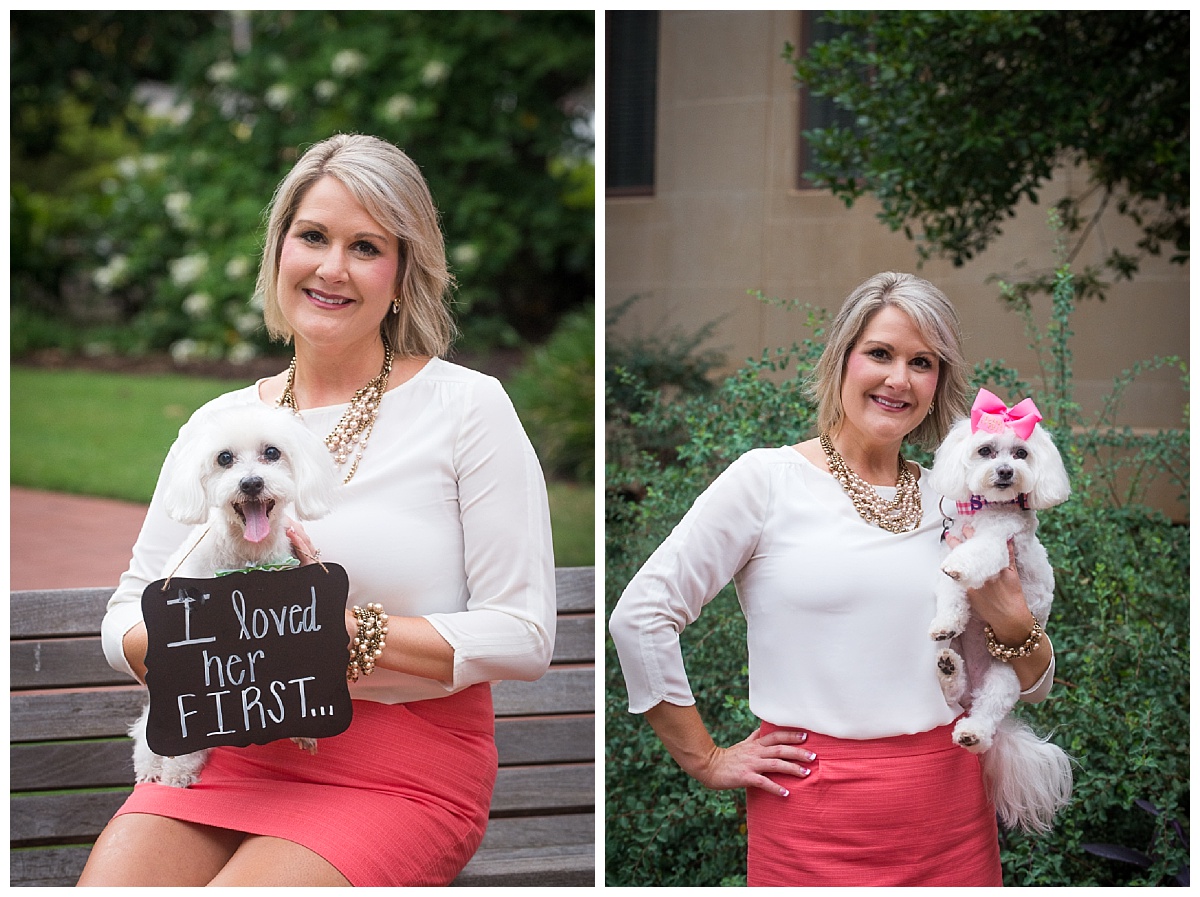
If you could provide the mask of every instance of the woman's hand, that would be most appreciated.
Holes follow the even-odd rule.
[[[302,566],[320,562],[320,551],[314,546],[301,525],[289,519],[287,523],[285,531],[291,543],[294,555],[300,560]]]
[[[810,771],[802,764],[816,760],[816,755],[801,746],[807,738],[807,733],[781,729],[763,736],[760,729],[746,739],[728,748],[719,748],[712,740],[695,706],[679,706],[664,701],[647,711],[645,716],[673,757],[683,770],[709,788],[716,789],[759,788],[772,794],[787,797],[789,791],[766,777],[768,773],[799,777],[806,777]]]
[[[768,777],[768,774],[802,777],[810,775],[810,769],[802,764],[816,760],[816,754],[800,746],[807,738],[807,733],[777,730],[762,736],[760,728],[746,739],[727,748],[714,746],[705,763],[690,774],[707,787],[714,789],[758,788],[785,797],[790,793]]]

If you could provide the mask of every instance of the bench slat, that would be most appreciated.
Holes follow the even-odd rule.
[[[129,786],[133,781],[131,741],[122,739],[100,741],[59,741],[10,745],[10,790],[14,792],[79,788]],[[496,741],[501,766],[583,762],[592,761],[594,753],[594,717],[581,715],[570,717],[519,718],[497,720]]]
[[[14,692],[10,694],[10,741],[21,742],[124,736],[128,726],[141,712],[145,693],[143,687],[136,685],[72,690]],[[504,681],[493,687],[493,698],[497,716],[572,714],[594,712],[594,672],[592,668],[552,668],[545,676],[534,682]]]
[[[130,677],[111,668],[104,657],[99,637],[45,638],[18,640],[10,642],[10,688],[17,690],[37,688],[65,688],[102,685],[126,685],[132,683]],[[558,619],[553,659],[554,663],[583,663],[592,661],[595,653],[595,619],[593,615],[578,615]]]
[[[13,591],[10,596],[10,638],[36,638],[60,636],[97,635],[108,602],[114,588],[96,588]],[[558,614],[595,612],[595,570],[591,567],[570,567],[555,569]]]

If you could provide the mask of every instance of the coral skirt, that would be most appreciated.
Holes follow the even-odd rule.
[[[145,813],[260,835],[278,837],[303,845],[327,860],[355,886],[447,885],[473,856],[485,832],[497,769],[491,689],[485,682],[440,699],[394,704],[354,700],[352,725],[342,735],[320,740],[313,756],[286,739],[259,746],[214,749],[197,785],[183,789],[154,784],[138,785],[118,813]]]
[[[952,725],[917,734],[867,740],[841,739],[810,732],[804,746],[817,755],[808,777],[770,776],[791,793],[786,799],[755,788],[748,791],[748,886],[1002,886],[995,812],[985,793],[979,758],[951,741]],[[763,722],[763,734],[782,727]]]

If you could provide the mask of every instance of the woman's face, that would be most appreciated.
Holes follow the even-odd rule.
[[[848,356],[845,367],[841,393],[845,426],[853,427],[868,439],[886,441],[900,440],[918,426],[927,414],[935,395],[939,377],[939,357],[926,343],[909,316],[895,306],[885,306],[870,318]]]
[[[299,340],[318,346],[351,346],[378,340],[379,326],[396,295],[400,261],[399,240],[371,217],[347,189],[337,179],[327,176],[316,182],[302,198],[281,246],[277,289],[281,312]]]

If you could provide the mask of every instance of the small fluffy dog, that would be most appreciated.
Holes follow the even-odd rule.
[[[1037,736],[1026,724],[1010,714],[1022,691],[1015,670],[989,653],[983,622],[972,615],[967,595],[1010,564],[1008,542],[1013,541],[1018,573],[1030,611],[1044,627],[1053,601],[1054,575],[1045,550],[1036,537],[1037,511],[1059,505],[1069,498],[1070,486],[1062,458],[1050,437],[1037,422],[1042,418],[1029,398],[1010,409],[986,389],[980,391],[969,418],[956,424],[935,455],[929,484],[947,499],[957,501],[959,513],[948,532],[962,540],[945,558],[936,594],[937,610],[929,635],[940,642],[958,637],[963,657],[948,646],[938,656],[938,673],[947,701],[958,701],[970,712],[954,726],[954,742],[982,756],[984,776],[1003,823],[1031,831],[1048,831],[1056,812],[1069,801],[1072,784],[1070,760],[1058,746]],[[968,540],[962,532],[967,525],[975,530]]]
[[[176,448],[176,464],[163,494],[169,514],[180,522],[197,526],[164,569],[164,577],[209,578],[220,572],[294,563],[290,542],[286,534],[285,510],[296,520],[315,520],[332,510],[339,479],[328,448],[290,412],[253,404],[221,410],[188,426]],[[134,740],[135,780],[185,787],[195,783],[207,759],[208,750],[175,757],[162,757],[152,752],[145,741],[149,704],[129,731]],[[313,739],[292,739],[307,750],[316,750]]]

